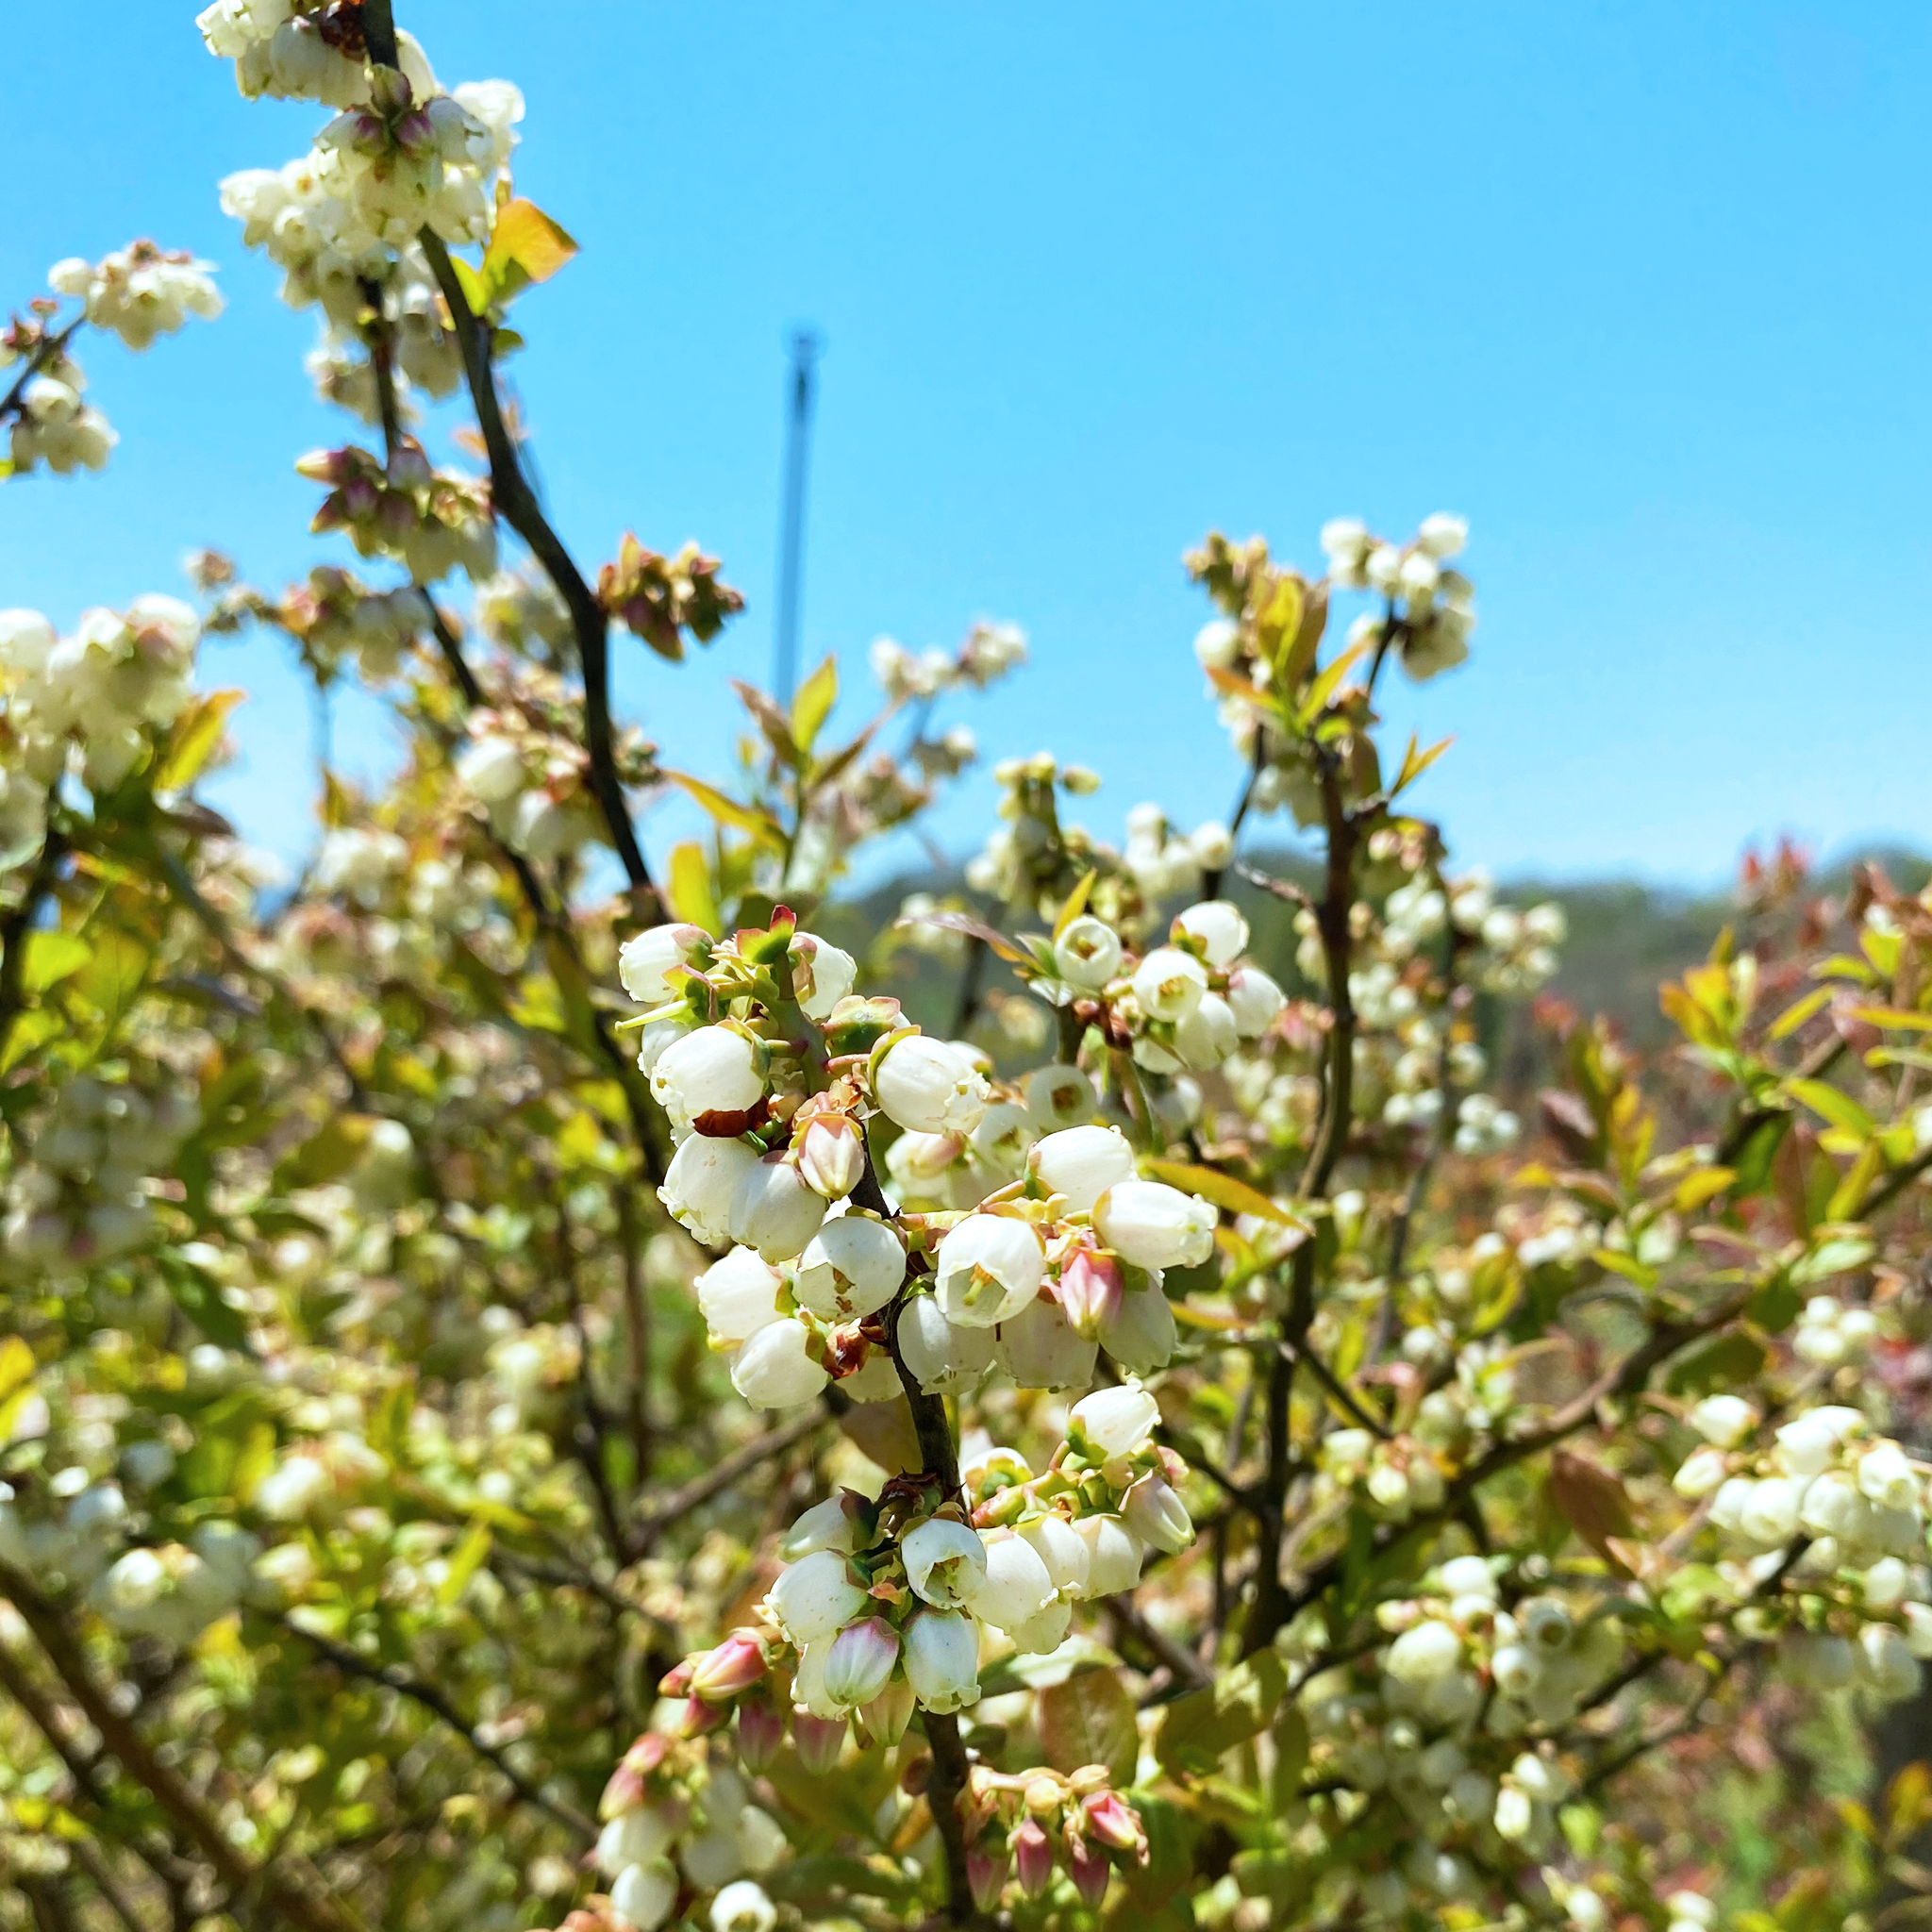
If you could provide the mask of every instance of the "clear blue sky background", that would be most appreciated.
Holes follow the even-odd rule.
[[[808,319],[827,334],[810,519],[805,657],[838,650],[857,680],[872,637],[950,643],[982,611],[1024,624],[1035,660],[1016,685],[957,708],[991,755],[1052,747],[1107,774],[1089,818],[1106,832],[1143,795],[1188,821],[1226,812],[1235,781],[1187,646],[1205,611],[1178,559],[1207,527],[1261,532],[1307,563],[1324,517],[1352,511],[1394,535],[1437,507],[1469,514],[1482,619],[1471,665],[1396,704],[1397,722],[1460,740],[1424,792],[1466,855],[1505,870],[1717,881],[1747,841],[1790,829],[1828,852],[1874,836],[1928,841],[1928,200],[1932,15],[1908,4],[1275,5],[640,5],[627,0],[398,0],[445,80],[507,75],[529,96],[518,183],[578,235],[584,256],[518,311],[533,345],[515,369],[558,521],[591,562],[628,525],[659,548],[697,536],[751,599],[731,640],[682,673],[627,650],[622,693],[678,762],[722,772],[734,725],[721,674],[761,675],[769,660],[785,329]],[[213,541],[265,582],[315,559],[294,455],[341,432],[309,397],[299,361],[312,336],[215,207],[220,175],[299,151],[315,111],[240,99],[193,30],[190,0],[106,0],[92,9],[19,8],[8,30],[10,188],[0,233],[0,300],[24,301],[54,258],[147,233],[219,260],[230,312],[143,358],[95,344],[86,362],[123,441],[107,477],[0,491],[0,598],[56,615],[177,582],[180,553]],[[306,722],[295,685],[261,641],[211,650],[213,675],[258,690],[222,798],[265,843],[299,848],[308,793]],[[940,822],[956,848],[975,839],[992,791],[977,778]],[[363,712],[341,727],[378,759]]]

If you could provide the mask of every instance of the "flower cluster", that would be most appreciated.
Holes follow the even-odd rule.
[[[1749,1403],[1735,1395],[1715,1395],[1698,1403],[1690,1419],[1707,1441],[1679,1467],[1674,1484],[1680,1495],[1707,1501],[1707,1517],[1732,1554],[1741,1595],[1754,1596],[1781,1585],[1784,1605],[1764,1604],[1761,1615],[1786,1622],[1790,1665],[1802,1681],[1828,1689],[1862,1681],[1883,1701],[1913,1695],[1921,1680],[1921,1660],[1932,1657],[1932,1573],[1927,1569],[1926,1523],[1932,1474],[1893,1441],[1875,1434],[1861,1411],[1838,1404],[1809,1407],[1776,1428],[1768,1448],[1751,1447],[1762,1418]]]
[[[165,1173],[173,1152],[193,1126],[197,1109],[185,1094],[152,1096],[139,1087],[78,1074],[60,1086],[35,1136],[33,1160],[16,1164],[8,1180],[4,1244],[6,1259],[19,1270],[64,1272],[113,1261],[143,1246],[155,1234],[155,1177]]]
[[[608,1909],[618,1925],[635,1932],[655,1932],[676,1916],[692,1918],[700,1896],[712,1893],[708,1920],[715,1932],[772,1932],[776,1911],[758,1880],[774,1871],[790,1854],[785,1833],[771,1814],[753,1803],[743,1775],[728,1763],[652,1731],[640,1738],[621,1761],[606,1789],[598,1814],[604,1823],[594,1851],[596,1868],[607,1882]],[[611,1921],[588,1912],[572,1915],[608,1928]]]
[[[476,582],[491,576],[496,568],[496,530],[486,484],[453,471],[435,469],[413,438],[400,437],[387,462],[355,445],[313,452],[298,460],[297,473],[330,488],[310,526],[318,533],[342,529],[363,558],[386,556],[400,561],[417,585],[429,585],[458,567]]]
[[[59,294],[80,300],[88,323],[113,331],[131,350],[146,349],[158,336],[177,331],[191,315],[211,320],[222,312],[223,303],[211,278],[212,266],[184,252],[164,250],[151,241],[139,240],[92,264],[80,258],[64,258],[49,271],[49,285]]]

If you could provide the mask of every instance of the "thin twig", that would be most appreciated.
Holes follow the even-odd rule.
[[[511,1787],[519,1799],[545,1812],[588,1843],[597,1836],[596,1824],[574,1807],[552,1798],[515,1770],[501,1748],[487,1741],[464,1720],[439,1687],[409,1674],[398,1666],[378,1664],[333,1640],[283,1617],[275,1620],[279,1626],[312,1646],[341,1673],[379,1686],[420,1705],[459,1736],[474,1752],[491,1763]]]

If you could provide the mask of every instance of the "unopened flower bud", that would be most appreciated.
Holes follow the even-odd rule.
[[[732,1632],[718,1645],[695,1660],[689,1687],[691,1693],[710,1703],[728,1701],[762,1680],[768,1668],[764,1648],[754,1632],[742,1629]]]
[[[756,1774],[763,1771],[773,1762],[785,1738],[785,1715],[774,1705],[759,1698],[745,1701],[739,1706],[737,1713],[738,1752],[740,1759],[746,1769]]]
[[[967,1875],[974,1903],[981,1913],[991,1913],[998,1903],[1009,1868],[1009,1858],[1006,1848],[994,1834],[982,1835],[967,1854]]]
[[[1029,1816],[1022,1820],[1009,1838],[1016,1875],[1022,1888],[1029,1897],[1036,1897],[1043,1891],[1052,1875],[1054,1857],[1052,1841],[1037,1820]]]
[[[798,1145],[798,1170],[808,1186],[829,1201],[849,1195],[864,1174],[865,1145],[858,1124],[845,1115],[819,1114],[811,1116]]]
[[[850,1726],[846,1718],[821,1718],[808,1712],[794,1711],[791,1725],[794,1741],[802,1767],[812,1775],[824,1775],[836,1768]]]
[[[1123,1266],[1114,1256],[1080,1247],[1064,1262],[1056,1285],[1058,1299],[1074,1331],[1086,1339],[1097,1340],[1106,1323],[1117,1313],[1125,1288]]]
[[[1191,1545],[1194,1536],[1191,1519],[1179,1494],[1162,1476],[1150,1473],[1132,1484],[1122,1503],[1122,1515],[1129,1529],[1145,1544],[1169,1554],[1177,1554]]]
[[[875,1616],[850,1623],[832,1641],[826,1657],[823,1681],[827,1697],[835,1707],[849,1712],[881,1693],[899,1658],[899,1639],[891,1625]]]

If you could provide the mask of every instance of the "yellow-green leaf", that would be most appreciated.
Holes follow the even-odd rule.
[[[836,658],[828,656],[799,688],[791,706],[791,734],[800,750],[808,754],[838,698],[839,686]]]
[[[1053,936],[1057,941],[1071,924],[1084,912],[1097,876],[1097,869],[1089,869],[1078,881],[1063,904],[1056,920]]]
[[[1869,1114],[1846,1094],[1819,1079],[1793,1079],[1785,1082],[1787,1091],[1831,1124],[1862,1139],[1870,1137],[1874,1130],[1874,1124]]]
[[[155,790],[161,791],[178,791],[192,783],[218,746],[228,716],[246,695],[241,689],[229,689],[210,692],[193,705],[175,729],[173,740],[156,779]]]
[[[722,918],[713,894],[708,863],[702,846],[693,841],[676,846],[670,857],[668,889],[672,908],[680,920],[699,926],[715,937],[723,932]]]
[[[75,935],[48,930],[35,930],[26,936],[21,985],[29,993],[40,993],[86,966],[93,957],[92,946]]]
[[[1339,654],[1313,681],[1298,713],[1298,723],[1305,728],[1320,715],[1348,672],[1377,641],[1374,634],[1360,639]]]
[[[1148,1174],[1233,1213],[1251,1215],[1280,1224],[1307,1227],[1300,1218],[1249,1185],[1215,1170],[1188,1163],[1156,1159],[1144,1163]]]
[[[1769,1029],[1769,1038],[1774,1041],[1786,1039],[1831,1000],[1831,988],[1820,987],[1801,997],[1785,1009]]]
[[[1679,1184],[1673,1196],[1673,1207],[1678,1213],[1687,1213],[1724,1191],[1736,1178],[1735,1170],[1720,1166],[1700,1170],[1686,1176]]]
[[[488,1557],[493,1541],[491,1528],[482,1521],[474,1522],[450,1558],[447,1574],[437,1589],[438,1602],[446,1607],[457,1602],[468,1582]]]
[[[686,792],[718,823],[746,832],[761,842],[777,849],[783,846],[783,835],[774,821],[759,808],[739,803],[715,788],[687,774],[666,771],[661,775]]]
[[[578,243],[558,224],[529,200],[519,197],[508,202],[500,211],[482,264],[481,280],[487,307],[508,301],[525,287],[552,278],[578,251]]]
[[[1389,793],[1391,799],[1403,791],[1442,756],[1454,741],[1453,738],[1445,738],[1425,751],[1418,751],[1418,738],[1412,732],[1398,778]]]
[[[1932,1014],[1888,1008],[1862,1007],[1854,1009],[1852,1017],[1878,1027],[1932,1032]]]
[[[20,1336],[8,1336],[0,1340],[0,1401],[4,1401],[31,1379],[36,1370],[36,1358],[30,1346]]]

